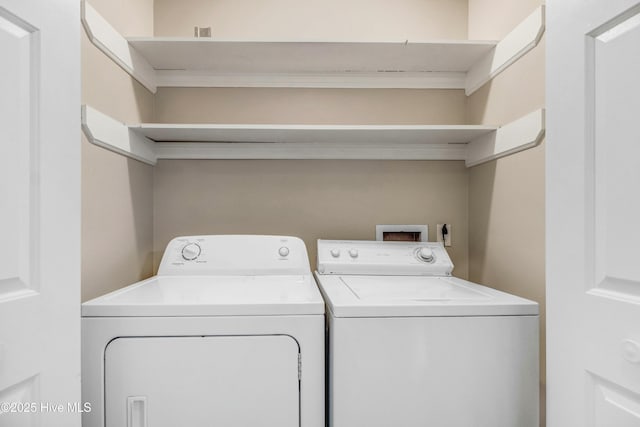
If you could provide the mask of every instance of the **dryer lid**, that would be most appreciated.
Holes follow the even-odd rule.
[[[192,316],[307,315],[324,313],[324,303],[311,274],[279,276],[274,275],[260,276],[157,276],[102,296],[82,304],[82,317],[170,316]]]

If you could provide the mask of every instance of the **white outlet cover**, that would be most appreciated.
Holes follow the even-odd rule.
[[[421,232],[421,242],[428,242],[428,225],[376,225],[376,241],[384,241],[383,237],[385,232]]]

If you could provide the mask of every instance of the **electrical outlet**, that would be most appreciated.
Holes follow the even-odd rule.
[[[437,224],[436,231],[437,242],[443,242],[443,239],[444,241],[444,245],[445,247],[449,247],[451,246],[452,236],[452,225],[450,224]],[[443,238],[443,234],[442,230],[444,225],[446,225],[447,233],[448,234],[444,235],[444,239]]]

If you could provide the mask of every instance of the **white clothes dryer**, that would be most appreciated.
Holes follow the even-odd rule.
[[[299,238],[272,236],[192,236],[176,238],[168,244],[156,276],[82,304],[82,384],[83,401],[91,404],[91,411],[83,413],[83,427],[263,426],[268,427],[324,427],[324,338],[325,334],[324,303],[311,274],[305,245]]]
[[[320,241],[318,245],[318,269],[316,277],[328,307],[328,388],[329,426],[406,427],[538,427],[539,394],[538,307],[537,303],[463,280],[451,277],[453,265],[444,247],[438,243],[416,243],[348,241]]]

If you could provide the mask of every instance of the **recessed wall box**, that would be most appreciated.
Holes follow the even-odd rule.
[[[376,240],[381,241],[403,241],[426,242],[428,241],[428,225],[376,225]]]
[[[194,37],[199,38],[205,37],[207,38],[211,38],[212,34],[211,29],[211,27],[201,27],[195,26],[194,29]]]

